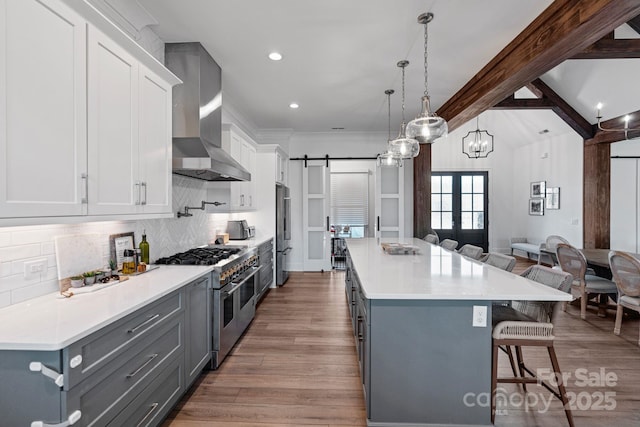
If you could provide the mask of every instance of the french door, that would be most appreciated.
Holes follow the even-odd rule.
[[[469,172],[432,172],[431,183],[431,210],[431,226],[438,234],[441,241],[446,238],[455,240],[459,242],[458,248],[465,244],[472,244],[481,247],[488,252],[488,172]]]

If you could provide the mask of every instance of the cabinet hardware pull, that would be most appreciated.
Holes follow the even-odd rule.
[[[81,173],[81,178],[83,182],[82,186],[82,190],[81,203],[83,204],[87,204],[88,202],[88,177],[87,173]]]
[[[126,375],[126,378],[129,379],[134,377],[158,356],[157,352],[156,354],[151,355],[146,362],[145,362],[133,372],[129,374]]]
[[[143,425],[147,419],[155,410],[159,405],[159,403],[158,402],[154,402],[150,407],[150,408],[148,411],[142,419],[136,426],[137,427],[139,427]]]
[[[328,215],[326,218],[326,230],[327,232],[330,231],[330,226],[329,221],[330,223],[330,218]]]
[[[380,231],[380,216],[377,216],[377,231]]]
[[[127,329],[127,333],[134,333],[139,329],[142,327],[143,327],[156,319],[160,317],[160,314],[155,314],[155,315],[149,318],[137,326],[128,330]]]
[[[141,205],[146,205],[147,203],[147,183],[145,182],[141,182],[141,186],[144,190],[144,198],[141,203]]]
[[[44,365],[40,362],[30,362],[29,366],[29,370],[33,372],[41,372],[45,376],[53,380],[55,384],[59,387],[63,387],[64,383],[64,376],[56,371]]]
[[[61,423],[53,424],[49,424],[42,421],[33,421],[30,426],[33,427],[66,427],[70,426],[74,424],[81,419],[82,414],[80,410],[76,410],[70,414],[67,420]]]
[[[249,206],[252,206],[252,195],[249,195]]]
[[[140,205],[141,195],[141,191],[140,186],[141,188],[141,183],[138,181],[136,181],[134,185],[135,189],[133,190],[136,191],[137,195],[136,202],[135,200],[135,205]]]
[[[75,368],[81,365],[82,361],[83,360],[82,355],[77,355],[70,359],[69,364],[71,368]]]

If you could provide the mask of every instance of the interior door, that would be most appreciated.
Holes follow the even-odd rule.
[[[329,169],[325,161],[307,161],[307,165],[303,169],[303,209],[304,259],[303,263],[305,271],[322,271],[331,269],[330,256],[330,236],[329,199],[330,177]]]
[[[432,209],[431,226],[438,234],[441,240],[448,238],[459,242],[458,248],[465,244],[472,244],[481,247],[488,252],[488,172],[469,171],[471,172],[433,172],[431,180],[432,184]]]
[[[404,169],[393,166],[377,166],[376,170],[375,229],[375,237],[401,237],[405,236],[404,223]]]

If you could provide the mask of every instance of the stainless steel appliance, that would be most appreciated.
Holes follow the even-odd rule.
[[[211,369],[217,369],[255,316],[255,302],[258,273],[262,269],[258,265],[257,249],[238,246],[215,245],[194,249],[157,260],[155,264],[196,265],[213,265],[212,278],[212,292],[211,296],[212,318],[202,320],[212,322],[212,352]]]
[[[292,249],[290,246],[291,232],[291,228],[290,219],[291,215],[290,192],[288,187],[280,184],[276,184],[276,284],[279,286],[283,285],[288,279],[289,273],[286,269],[288,255]]]
[[[229,235],[229,239],[234,240],[242,240],[247,239],[251,237],[251,231],[248,225],[246,220],[234,220],[230,221],[227,221],[227,232]]]

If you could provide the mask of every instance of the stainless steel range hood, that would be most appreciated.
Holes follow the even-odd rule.
[[[208,181],[251,181],[251,174],[221,148],[221,121],[222,111],[221,69],[200,43],[196,42],[187,43],[165,43],[165,66],[184,82],[173,87],[173,173]]]

